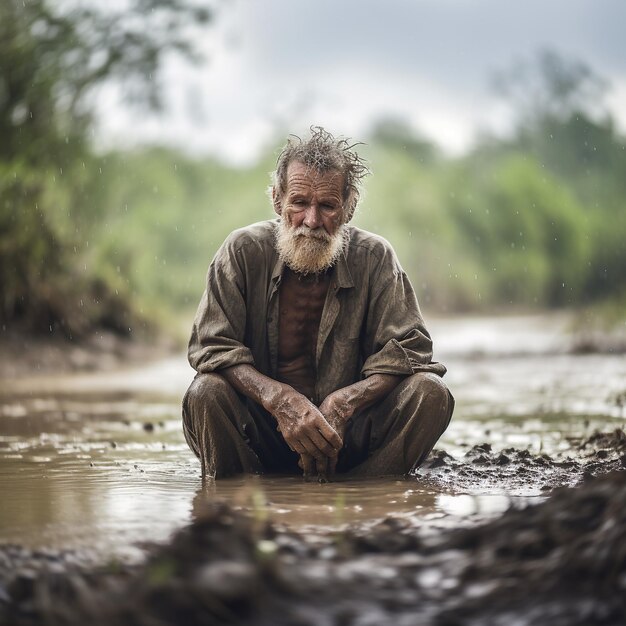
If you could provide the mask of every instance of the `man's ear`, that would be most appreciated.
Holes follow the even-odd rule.
[[[282,215],[282,207],[280,197],[275,186],[273,186],[272,189],[272,201],[275,212],[280,216]]]

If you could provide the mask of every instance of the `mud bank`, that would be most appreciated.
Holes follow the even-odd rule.
[[[492,480],[514,485],[506,475],[511,467],[550,475],[545,485],[581,483],[575,487],[557,487],[542,503],[507,512],[495,520],[464,528],[425,531],[409,520],[389,519],[373,524],[359,524],[334,533],[305,533],[267,522],[262,515],[245,514],[220,503],[208,504],[197,521],[176,533],[168,544],[149,547],[147,561],[132,567],[116,564],[94,565],[85,554],[41,550],[35,552],[16,546],[0,547],[0,623],[16,625],[46,624],[67,626],[87,623],[144,626],[215,623],[272,625],[461,624],[542,624],[558,625],[623,624],[626,618],[626,471],[626,435],[620,430],[572,442],[571,452],[579,455],[568,461],[512,449],[492,454],[486,445],[473,447],[463,459],[454,459],[443,452],[435,453],[422,472],[424,480],[481,481],[490,468]]]
[[[182,348],[175,341],[165,336],[153,337],[139,333],[137,338],[120,336],[110,332],[101,331],[79,340],[72,340],[65,338],[44,337],[15,332],[0,332],[0,379],[14,379],[18,377],[65,372],[94,372],[111,371],[124,367],[136,366],[167,357]]]
[[[626,435],[622,429],[606,433],[596,432],[587,438],[568,438],[569,448],[553,454],[532,454],[529,450],[510,447],[495,451],[489,443],[475,444],[460,458],[453,457],[444,450],[435,450],[417,472],[417,476],[440,486],[448,486],[455,489],[477,489],[504,488],[508,493],[540,491],[544,493],[561,486],[573,486],[590,477],[626,468]]]

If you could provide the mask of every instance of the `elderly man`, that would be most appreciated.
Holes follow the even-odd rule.
[[[454,401],[441,379],[446,367],[432,361],[432,343],[421,316],[415,294],[388,241],[348,224],[358,203],[360,183],[369,170],[345,139],[336,139],[322,128],[312,128],[309,140],[290,139],[279,156],[270,194],[278,219],[261,222],[233,232],[217,252],[208,270],[207,286],[198,309],[189,345],[189,362],[198,373],[183,400],[183,421],[186,440],[200,460],[203,476],[221,477],[244,472],[304,472],[304,476],[328,477],[336,471],[362,476],[404,474],[420,465],[450,422]]]

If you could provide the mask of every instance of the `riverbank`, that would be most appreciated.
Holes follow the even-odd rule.
[[[96,625],[161,626],[184,623],[190,626],[210,623],[270,625],[367,624],[517,624],[561,626],[619,625],[626,617],[626,434],[620,430],[570,442],[572,457],[553,458],[517,449],[491,456],[488,444],[469,450],[463,460],[448,462],[445,451],[433,455],[420,474],[422,480],[441,481],[446,467],[457,476],[492,468],[491,480],[510,482],[510,465],[520,474],[541,466],[554,485],[579,483],[577,487],[556,487],[547,499],[521,509],[512,508],[494,520],[458,528],[426,529],[408,519],[389,518],[372,524],[352,524],[334,533],[304,532],[269,521],[257,511],[243,513],[220,501],[206,502],[193,523],[176,532],[167,544],[149,546],[145,562],[132,566],[115,563],[88,565],[72,552],[31,551],[15,546],[0,547],[0,623],[25,626],[43,623],[61,626]]]
[[[618,321],[591,309],[586,311],[557,311],[523,315],[511,314],[487,317],[483,316],[458,316],[447,318],[435,318],[427,324],[434,338],[437,357],[462,356],[466,357],[534,355],[545,354],[626,354],[626,321]],[[17,331],[3,330],[0,334],[0,379],[14,379],[30,376],[70,373],[107,372],[140,366],[160,360],[184,350],[191,321],[187,316],[174,323],[174,332],[169,335],[146,330],[123,336],[108,331],[99,331],[79,340],[72,340],[59,336],[39,336]]]
[[[434,338],[437,358],[461,357],[510,356],[550,354],[605,354],[614,355],[626,353],[626,321],[617,321],[591,309],[587,311],[559,311],[520,315],[512,313],[495,316],[460,315],[430,320],[428,326]],[[39,336],[17,331],[3,330],[0,334],[0,379],[16,379],[20,377],[69,373],[105,372],[145,365],[184,351],[192,317],[185,316],[173,323],[174,331],[169,334],[143,330],[134,334],[122,336],[111,332],[99,331],[79,340],[71,340],[62,336]]]
[[[0,379],[14,379],[25,376],[80,372],[112,371],[124,367],[132,367],[152,362],[166,357],[181,349],[181,343],[165,336],[123,337],[110,332],[100,331],[76,342],[63,337],[46,337],[17,332],[5,332],[0,335]]]

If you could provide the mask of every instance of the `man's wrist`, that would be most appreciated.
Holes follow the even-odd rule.
[[[247,364],[242,364],[223,369],[222,373],[226,379],[238,392],[242,393],[262,406],[271,413],[278,403],[278,399],[284,392],[285,385],[261,373],[251,365]]]
[[[284,394],[289,388],[289,386],[273,379],[270,379],[271,381],[266,388],[261,399],[261,403],[264,409],[273,415],[277,414],[277,409]]]
[[[353,414],[369,407],[383,399],[387,394],[391,392],[404,377],[385,374],[372,374],[372,375],[358,382],[351,386],[350,402],[353,409]]]
[[[362,395],[361,382],[349,386],[344,389],[344,395],[347,411],[343,418],[344,423],[347,423],[352,416],[360,410],[362,402]]]

